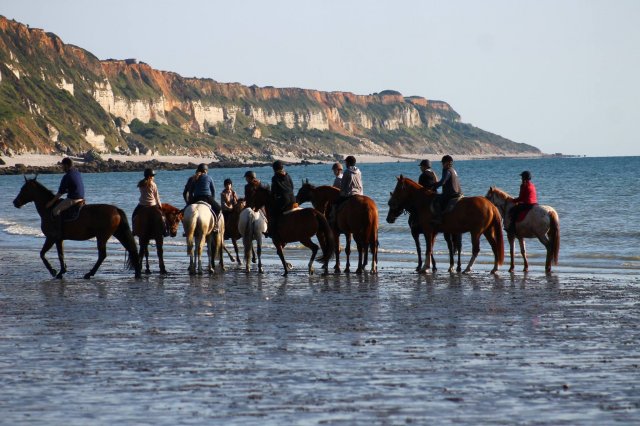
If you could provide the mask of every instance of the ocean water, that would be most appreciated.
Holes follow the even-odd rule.
[[[561,223],[561,246],[559,271],[592,271],[636,274],[640,268],[640,252],[637,248],[640,242],[640,194],[634,185],[640,181],[640,157],[612,157],[608,158],[569,158],[503,159],[456,161],[455,166],[465,195],[484,195],[492,184],[516,196],[519,188],[519,172],[530,169],[537,188],[540,203],[550,205],[558,211]],[[361,164],[365,193],[374,199],[380,211],[380,267],[397,267],[411,272],[417,259],[405,217],[400,217],[394,225],[386,223],[387,201],[396,181],[395,176],[402,174],[417,180],[419,173],[417,161],[375,164]],[[32,204],[17,210],[11,203],[23,182],[23,176],[1,176],[0,181],[0,245],[4,247],[39,247],[43,242],[37,214]],[[138,194],[136,185],[141,173],[84,174],[88,202],[116,204],[130,214],[137,203]],[[156,177],[162,201],[182,206],[182,189],[191,171],[159,171]],[[304,178],[316,185],[330,184],[333,178],[329,165],[288,166],[297,191]],[[210,169],[218,194],[226,177],[234,181],[236,190],[243,196],[245,168]],[[545,252],[541,244],[534,240],[528,240],[527,248],[532,270],[543,269]],[[480,255],[474,270],[491,269],[492,257],[488,243],[482,238]],[[184,238],[166,240],[167,255],[179,257],[184,253]],[[286,249],[286,255],[303,263],[308,256],[307,250],[295,243]],[[435,248],[437,262],[441,265],[448,262],[446,246],[442,238],[438,238]],[[62,175],[42,175],[37,178],[54,192]],[[255,169],[261,181],[270,182],[272,173],[269,167]],[[463,240],[463,264],[469,260],[471,245],[467,235]],[[93,250],[93,244],[70,242],[67,247]],[[268,263],[277,256],[267,248],[264,257]],[[120,250],[119,245],[114,242],[109,250]],[[505,255],[508,264],[508,249],[505,237]],[[521,269],[521,259],[516,258],[516,267]],[[434,168],[440,174],[439,164]]]

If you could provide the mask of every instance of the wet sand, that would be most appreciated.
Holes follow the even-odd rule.
[[[50,280],[35,251],[0,247],[0,361],[2,424],[301,424],[480,424],[632,424],[640,421],[640,278],[623,274],[557,273],[547,277],[539,271],[491,276],[483,268],[467,276],[442,272],[428,277],[412,273],[413,264],[385,264],[379,275],[307,276],[302,259],[293,257],[296,270],[285,279],[271,253],[267,255],[266,275],[248,274],[234,268],[214,276],[188,277],[183,253],[168,253],[167,266],[174,273],[164,279],[155,274],[136,281],[122,269],[122,254],[113,248],[96,278],[86,282],[80,277],[91,267],[95,254],[90,245],[68,250],[69,274],[63,281]]]

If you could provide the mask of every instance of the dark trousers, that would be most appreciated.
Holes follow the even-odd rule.
[[[219,215],[221,208],[219,204],[214,198],[212,195],[195,195],[190,201],[188,204],[192,204],[198,202],[198,201],[202,201],[206,202],[211,205],[212,209],[216,215]]]

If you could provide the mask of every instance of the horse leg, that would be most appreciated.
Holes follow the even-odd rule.
[[[518,237],[519,245],[520,245],[520,249],[524,264],[523,272],[528,272],[528,262],[526,254],[526,248],[525,239],[520,237]]]
[[[341,272],[340,263],[340,241],[339,239],[340,235],[338,232],[334,232],[334,242],[335,240],[334,248],[334,252],[336,259],[334,268],[334,272],[339,274]]]
[[[45,255],[50,249],[54,244],[55,242],[54,240],[48,237],[47,237],[43,246],[40,252],[40,256],[45,266],[52,276],[56,276],[56,270],[53,269],[51,265],[46,258]],[[56,278],[60,278],[62,277],[58,277]]]
[[[314,272],[313,263],[317,254],[319,247],[318,245],[313,242],[310,238],[303,240],[300,241],[304,246],[312,250],[312,254],[310,260],[308,264],[308,271],[309,275],[313,275]]]
[[[356,239],[356,245],[358,253],[358,265],[356,270],[356,274],[361,274],[363,271],[363,264],[364,258],[363,251],[363,247],[360,241]]]
[[[461,272],[462,268],[461,267],[461,262],[462,240],[462,234],[456,234],[453,236],[454,240],[454,248],[457,253],[457,266],[456,270],[457,272]]]
[[[213,234],[211,234],[207,237],[204,238],[206,242],[208,259],[207,270],[209,274],[213,274],[215,271],[215,261],[217,253],[217,242],[214,238]]]
[[[416,248],[418,259],[418,264],[415,270],[418,272],[421,270],[422,266],[422,258],[420,242],[419,237],[420,239],[420,234],[419,230],[414,227],[410,227],[412,237],[413,237]]]
[[[231,262],[235,262],[236,260],[233,256],[232,254],[227,247],[226,244],[223,244],[223,251],[226,252],[229,257]],[[232,239],[232,242],[234,245],[235,248],[235,243]],[[240,260],[239,258],[238,261]]]
[[[265,273],[264,272],[261,260],[262,246],[262,235],[261,233],[257,233],[256,237],[257,252],[258,272],[261,274]],[[253,243],[251,247],[253,253]]]
[[[235,253],[236,260],[238,264],[238,265],[242,265],[242,261],[239,255],[239,251],[237,241],[238,240],[234,238],[233,240],[232,238],[232,243]],[[233,262],[233,258],[231,261]]]
[[[160,274],[165,275],[167,274],[163,257],[163,239],[164,238],[160,237],[155,240],[156,242],[156,249],[159,262],[159,264]]]
[[[98,249],[98,259],[96,263],[92,269],[86,274],[84,276],[85,279],[89,279],[94,276],[100,266],[106,257],[107,256],[106,251],[106,245],[108,238],[100,238],[97,243]]]
[[[139,237],[139,245],[140,243],[139,252],[139,257],[141,265],[142,267],[142,263],[146,260],[146,268],[145,273],[150,275],[150,271],[148,259],[148,246],[149,240],[145,238],[141,237]]]
[[[345,251],[346,260],[346,264],[344,272],[346,273],[350,273],[350,264],[351,244],[351,234],[347,233],[345,233],[346,242]]]
[[[377,253],[378,249],[377,245],[377,241],[374,239],[373,241],[369,243],[370,248],[372,256],[372,261],[370,273],[373,274],[377,274]]]
[[[64,258],[64,251],[63,240],[58,240],[60,241],[56,241],[56,246],[58,257],[60,264],[60,270],[56,276],[56,278],[61,279],[63,275],[63,274],[67,272],[66,265]]]
[[[480,249],[480,234],[474,233],[471,234],[472,248],[472,255],[468,265],[467,266],[463,272],[464,273],[469,273],[471,270],[479,253]]]
[[[279,244],[276,244],[276,247],[277,253],[281,261],[284,268],[284,275],[286,276],[288,273],[288,265],[285,259],[283,251],[283,247]]]
[[[544,235],[538,235],[538,239],[543,245],[546,249],[547,255],[546,253],[545,268],[545,273],[551,273],[551,267],[553,260],[553,244],[551,240],[547,236],[543,234]]]
[[[435,233],[430,234],[424,234],[426,246],[424,259],[425,259],[423,266],[419,273],[426,273],[430,270],[431,264],[432,259],[434,263],[434,272],[435,270],[435,259],[433,259],[433,247],[435,240]]]
[[[507,237],[509,245],[510,255],[510,267],[508,271],[508,272],[512,273],[514,271],[515,267],[515,258],[514,260],[515,254],[515,247],[514,249],[515,241],[515,235],[510,233],[507,233]]]
[[[194,253],[194,237],[192,233],[187,235],[187,251],[189,258],[189,266],[188,270],[190,275],[194,275],[196,273],[196,269]]]
[[[444,237],[447,244],[448,249],[449,253],[450,266],[448,270],[449,273],[452,273],[454,269],[454,247],[452,237],[452,235],[448,233],[444,233]]]

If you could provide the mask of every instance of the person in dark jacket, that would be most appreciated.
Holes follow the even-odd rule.
[[[430,160],[425,159],[420,162],[419,166],[421,171],[418,182],[423,187],[431,190],[435,190],[434,186],[435,186],[438,181],[438,178],[436,174],[432,169]]]
[[[272,178],[271,189],[274,202],[274,208],[269,213],[269,221],[267,235],[273,237],[277,229],[280,218],[285,211],[291,209],[295,203],[295,198],[293,184],[291,177],[284,169],[284,165],[282,161],[278,160],[273,163],[274,176]]]
[[[61,160],[61,166],[65,174],[63,176],[60,183],[59,189],[55,196],[46,205],[47,208],[54,206],[52,212],[54,218],[54,222],[50,236],[56,239],[62,239],[62,212],[73,206],[84,202],[85,192],[82,177],[79,171],[73,167],[73,162],[70,158],[66,157]],[[67,198],[54,205],[64,194],[67,194]]]
[[[212,178],[208,174],[208,168],[206,164],[203,163],[198,166],[196,174],[194,176],[188,191],[189,195],[189,199],[188,204],[192,204],[199,201],[204,201],[210,205],[216,216],[220,213],[221,209],[220,205],[215,199],[215,189]]]
[[[332,186],[339,189],[341,188],[341,184],[343,176],[343,168],[340,162],[335,162],[332,167],[332,171],[335,177]]]
[[[524,171],[520,174],[522,181],[520,187],[519,196],[513,200],[517,204],[509,211],[509,223],[504,224],[505,228],[509,233],[514,234],[516,230],[515,228],[518,217],[521,213],[529,210],[537,204],[537,193],[535,185],[531,182],[532,176],[529,171]]]
[[[442,186],[442,193],[438,195],[438,201],[437,205],[439,210],[432,220],[436,224],[441,223],[443,213],[450,200],[456,198],[461,197],[462,193],[457,173],[453,167],[453,158],[449,155],[444,155],[441,160],[443,168],[441,179],[434,186],[434,190]]]

